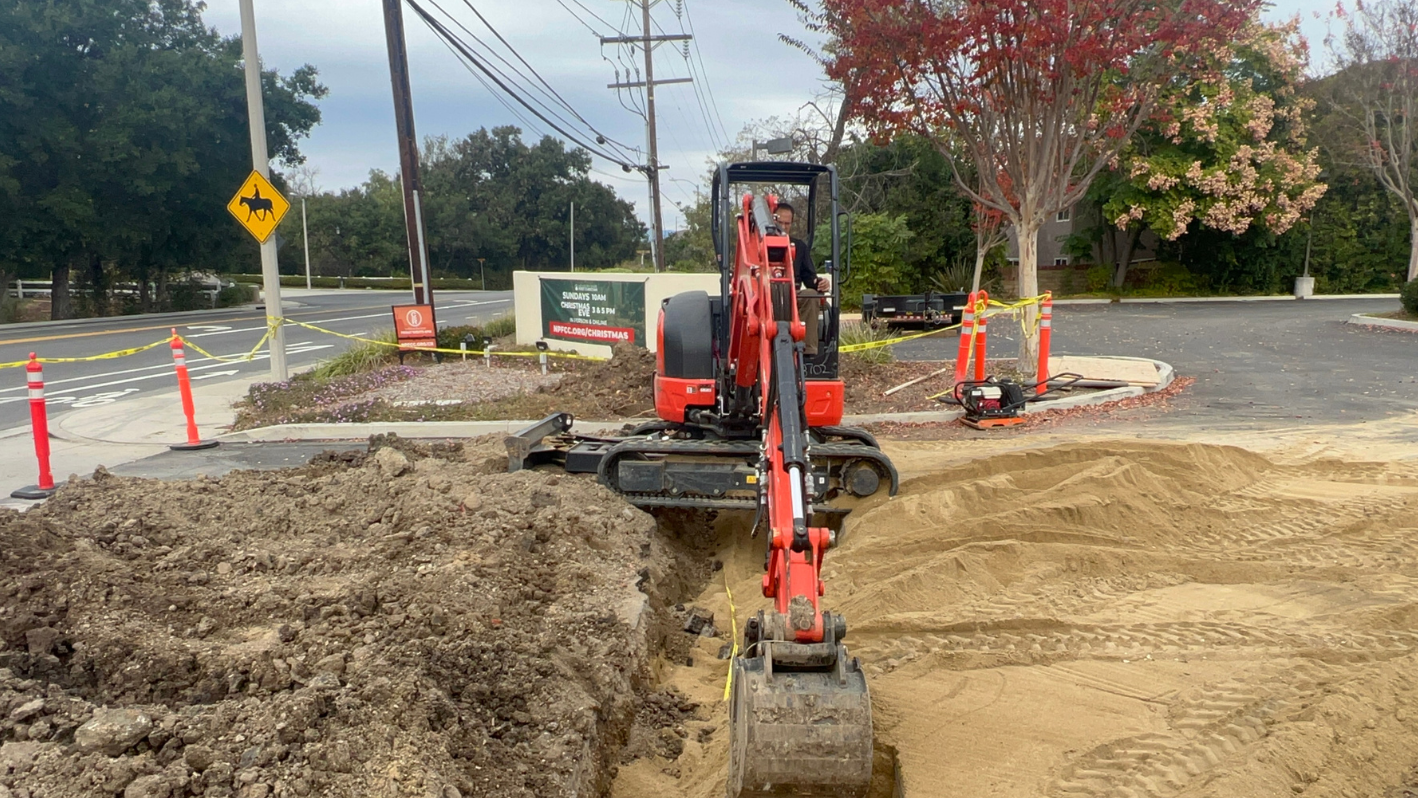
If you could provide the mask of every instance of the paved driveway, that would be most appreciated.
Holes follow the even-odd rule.
[[[1377,420],[1418,410],[1418,334],[1371,329],[1343,323],[1354,313],[1396,310],[1396,299],[1143,304],[1069,305],[1055,307],[1054,352],[1071,355],[1114,354],[1152,357],[1172,363],[1180,375],[1196,377],[1197,383],[1175,406],[1174,420],[1193,417],[1200,421],[1296,423],[1296,419],[1330,422]],[[912,342],[896,347],[902,359],[953,359],[956,338]],[[1017,351],[1018,325],[999,319],[991,327],[991,353],[1012,357]]]

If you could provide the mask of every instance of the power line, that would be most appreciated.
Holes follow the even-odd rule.
[[[464,60],[473,65],[502,90],[544,123],[573,143],[593,154],[605,160],[623,167],[636,168],[636,164],[630,163],[620,157],[609,154],[593,145],[587,143],[542,113],[505,82],[497,71],[491,68],[460,39],[415,0],[405,0],[433,32],[456,50]]]
[[[527,93],[528,87],[522,84],[531,82],[517,70],[517,68],[464,25],[455,17],[440,5],[437,0],[429,0],[430,3],[486,50],[495,58],[508,68],[512,74],[510,75],[495,66],[487,65],[503,80],[516,86]],[[580,115],[563,100],[558,97],[554,98],[545,90],[533,84],[530,89],[546,97],[554,103],[567,110],[589,128],[591,127]],[[565,125],[574,126],[572,122],[547,103],[533,95],[529,95],[532,100]],[[628,158],[625,145],[615,142],[610,145],[619,158]],[[599,144],[607,144],[606,136],[591,128]],[[471,53],[473,49],[467,43],[459,40],[461,48]],[[458,38],[446,28],[442,29],[453,38]],[[487,56],[483,54],[483,60],[487,61]],[[489,26],[496,35],[498,32]],[[439,23],[441,28],[443,23]],[[510,45],[506,45],[511,49]],[[520,55],[516,56],[520,59]]]
[[[531,73],[562,106],[586,126],[590,130],[602,139],[613,144],[620,150],[626,150],[629,146],[616,141],[599,130],[584,117],[549,84],[537,71],[496,29],[477,9],[470,0],[463,0],[464,3],[482,23]]]
[[[562,0],[557,0],[558,4],[560,5],[578,21],[582,25],[588,29],[594,35],[599,36],[604,35],[588,23]]]
[[[683,3],[684,13],[684,19],[687,26],[687,32],[693,37],[691,41],[695,55],[699,62],[699,73],[703,81],[705,90],[708,95],[710,107],[726,142],[732,141],[725,128],[708,78],[707,73],[694,29],[688,0]]]

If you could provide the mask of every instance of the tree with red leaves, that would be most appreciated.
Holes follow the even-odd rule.
[[[1131,135],[1152,114],[1159,94],[1178,76],[1207,68],[1249,19],[1261,0],[824,0],[824,17],[830,37],[828,74],[835,79],[850,74],[858,86],[857,113],[880,136],[911,130],[931,137],[955,166],[959,188],[980,205],[999,211],[1016,232],[1019,245],[1018,290],[1021,297],[1038,294],[1038,231],[1047,218],[1083,199],[1093,178],[1115,160]],[[1037,336],[1030,335],[1021,342],[1020,365],[1030,371],[1037,358]],[[973,185],[962,177],[969,172],[980,177]]]

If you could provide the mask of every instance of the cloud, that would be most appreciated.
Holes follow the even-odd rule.
[[[661,161],[669,166],[664,183],[666,228],[677,226],[673,203],[690,201],[722,134],[709,132],[721,124],[731,138],[752,120],[777,115],[789,116],[823,89],[819,69],[807,57],[777,40],[778,33],[803,34],[792,8],[782,0],[665,0],[652,10],[660,32],[679,33],[682,23],[675,11],[687,5],[708,80],[698,99],[689,85],[663,86],[657,92]],[[264,65],[287,72],[307,62],[316,66],[331,94],[321,103],[323,121],[302,148],[326,190],[353,186],[364,180],[370,169],[397,170],[397,154],[382,11],[379,3],[320,0],[275,3],[256,2],[258,42]],[[539,73],[590,122],[616,140],[644,147],[644,119],[623,108],[607,85],[616,79],[617,48],[602,48],[596,36],[555,0],[474,4]],[[432,135],[460,137],[480,128],[516,123],[530,140],[537,137],[479,83],[406,6],[405,15],[416,128],[420,138]],[[605,22],[595,19],[572,0],[565,2],[595,29],[608,35],[639,32],[639,8],[621,0],[581,0]],[[644,213],[646,191],[643,179],[597,160],[595,177],[610,185]],[[205,21],[227,36],[240,32],[237,0],[209,0]],[[689,76],[681,47],[667,42],[656,51],[656,78]],[[479,37],[492,40],[462,0],[437,1]],[[712,91],[720,117],[706,123],[700,104]],[[627,65],[640,59],[620,53]]]

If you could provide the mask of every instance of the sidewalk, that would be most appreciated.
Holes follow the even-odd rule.
[[[97,466],[112,467],[168,451],[168,445],[185,441],[185,425],[179,393],[175,390],[63,413],[50,417],[51,468],[57,484],[72,475],[89,476]],[[29,425],[0,432],[0,506],[27,506],[33,503],[9,498],[10,491],[37,483],[38,469]],[[204,382],[193,385],[195,416],[203,440],[223,434],[233,421],[232,404],[244,396],[252,383],[266,380],[265,375],[244,379],[234,379],[213,384]],[[201,457],[201,452],[183,453],[195,460]]]

